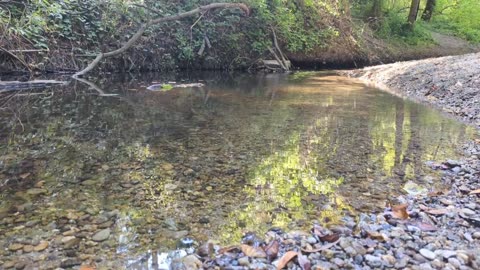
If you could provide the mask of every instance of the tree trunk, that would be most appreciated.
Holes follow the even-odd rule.
[[[381,17],[382,15],[382,0],[374,0],[373,3],[372,7],[370,11],[370,17],[377,19]]]
[[[415,22],[417,18],[419,8],[420,0],[412,0],[408,17],[408,23],[410,30],[412,30],[414,26]]]
[[[436,0],[427,0],[425,8],[421,18],[423,18],[421,19],[428,22],[430,21],[434,11],[436,4]]]

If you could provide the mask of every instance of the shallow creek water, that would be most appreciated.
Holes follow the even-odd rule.
[[[329,74],[298,73],[289,75],[234,75],[214,74],[148,75],[139,78],[100,80],[93,86],[74,81],[69,86],[52,88],[31,96],[0,96],[0,264],[24,263],[28,267],[45,269],[95,263],[101,269],[164,269],[174,254],[168,252],[179,248],[187,236],[199,243],[212,239],[224,244],[237,243],[244,232],[253,231],[260,234],[273,227],[292,230],[309,228],[314,220],[327,226],[342,223],[343,218],[382,210],[388,202],[405,193],[404,186],[414,183],[428,190],[444,188],[438,175],[427,167],[426,162],[456,158],[462,142],[474,136],[474,130],[431,109],[367,86],[358,81]],[[152,83],[182,79],[186,82],[204,81],[206,87],[151,91],[145,88]]]

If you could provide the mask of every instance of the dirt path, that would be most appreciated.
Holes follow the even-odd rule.
[[[455,50],[473,50],[478,49],[478,46],[473,45],[470,43],[460,38],[453,36],[440,33],[431,31],[431,35],[433,39],[440,47],[444,49]]]

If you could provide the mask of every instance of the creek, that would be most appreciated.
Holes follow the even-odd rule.
[[[365,85],[359,81],[326,73],[299,72],[288,75],[275,74],[259,75],[212,73],[146,74],[133,78],[115,76],[96,80],[97,90],[80,82],[73,82],[66,86],[53,87],[29,96],[0,96],[0,263],[24,262],[42,269],[73,266],[95,261],[98,266],[119,269],[164,269],[170,259],[192,240],[196,243],[214,240],[222,244],[238,243],[245,232],[254,231],[260,235],[272,227],[288,230],[305,230],[315,221],[325,226],[340,224],[363,213],[381,212],[387,203],[415,187],[418,192],[446,189],[437,172],[429,168],[428,163],[460,158],[458,147],[476,135],[474,129],[447,117],[435,110]],[[170,81],[189,83],[203,82],[205,87],[151,91],[146,89],[149,85]]]

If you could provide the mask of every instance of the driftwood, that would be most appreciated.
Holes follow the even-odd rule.
[[[167,89],[184,88],[200,88],[206,86],[202,83],[190,83],[186,84],[154,84],[147,87],[147,90],[156,91],[164,89],[167,87]]]
[[[19,81],[0,81],[0,93],[4,92],[13,91],[24,90],[36,88],[43,88],[56,85],[66,85],[70,82],[65,81],[47,80],[35,80],[31,81],[27,81],[23,82]]]
[[[134,45],[143,34],[150,26],[164,22],[178,20],[198,14],[203,14],[207,11],[214,9],[220,8],[229,9],[237,8],[243,10],[246,15],[249,15],[250,10],[247,5],[240,3],[213,3],[207,5],[201,6],[195,9],[180,14],[163,17],[151,20],[141,25],[137,31],[123,46],[116,50],[110,52],[104,53],[99,53],[96,57],[87,67],[73,75],[74,78],[81,76],[87,73],[96,67],[103,58],[115,56],[121,54]]]

